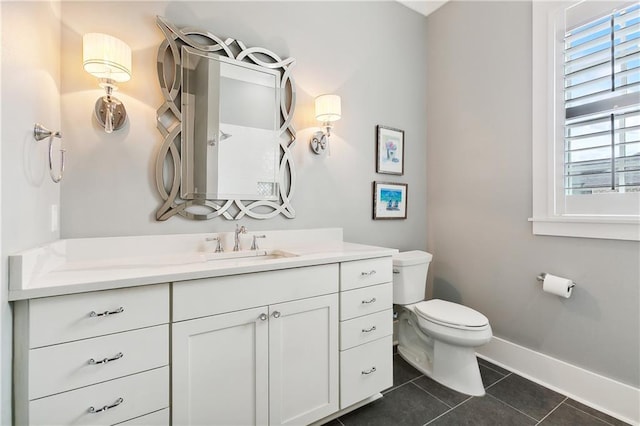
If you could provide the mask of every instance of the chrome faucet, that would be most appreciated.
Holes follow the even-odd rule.
[[[221,243],[221,239],[220,236],[215,236],[217,237],[210,237],[206,238],[206,241],[216,241],[216,246],[215,253],[219,253],[224,252],[224,250]]]
[[[253,250],[257,250],[259,249],[257,241],[257,239],[262,239],[266,238],[266,235],[253,235],[253,237],[252,244],[250,249]]]
[[[247,230],[245,226],[241,226],[241,228],[237,223],[236,225],[234,242],[234,246],[233,251],[238,251],[240,250],[240,246],[239,241],[240,243],[239,236],[241,234],[246,234]]]

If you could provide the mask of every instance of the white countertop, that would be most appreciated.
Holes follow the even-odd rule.
[[[10,257],[10,277],[9,300],[11,301],[152,284],[285,269],[394,255],[398,250],[343,242],[341,229],[322,229],[324,230],[278,231],[258,233],[267,235],[259,254],[286,252],[288,257],[269,258],[255,255],[254,251],[244,250],[239,253],[225,253],[221,257],[244,255],[251,257],[217,259],[210,245],[202,243],[210,234],[164,236],[124,237],[71,240],[63,240]],[[229,235],[218,234],[225,240],[229,240]],[[245,244],[250,235],[244,237]]]

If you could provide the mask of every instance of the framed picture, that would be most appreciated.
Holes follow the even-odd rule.
[[[380,125],[377,125],[377,139],[376,172],[387,174],[404,175],[404,131]]]
[[[407,206],[408,184],[383,182],[373,181],[373,220],[384,219],[407,219]]]

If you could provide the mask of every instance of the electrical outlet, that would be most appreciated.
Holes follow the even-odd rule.
[[[50,217],[51,221],[51,232],[57,232],[59,229],[59,206],[56,204],[52,204],[51,207]]]

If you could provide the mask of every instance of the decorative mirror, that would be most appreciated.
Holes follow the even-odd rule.
[[[281,214],[292,219],[296,214],[290,204],[295,182],[294,166],[290,148],[295,140],[295,130],[291,123],[295,106],[295,86],[290,71],[296,61],[292,58],[282,59],[272,52],[260,47],[247,48],[241,41],[228,38],[223,40],[208,32],[190,28],[179,29],[158,16],[157,22],[165,37],[158,50],[157,68],[160,85],[165,101],[157,112],[157,127],[164,139],[156,161],[156,185],[164,202],[156,212],[157,220],[163,221],[177,214],[190,219],[205,220],[220,216],[234,221],[246,216],[258,219],[267,219]]]

